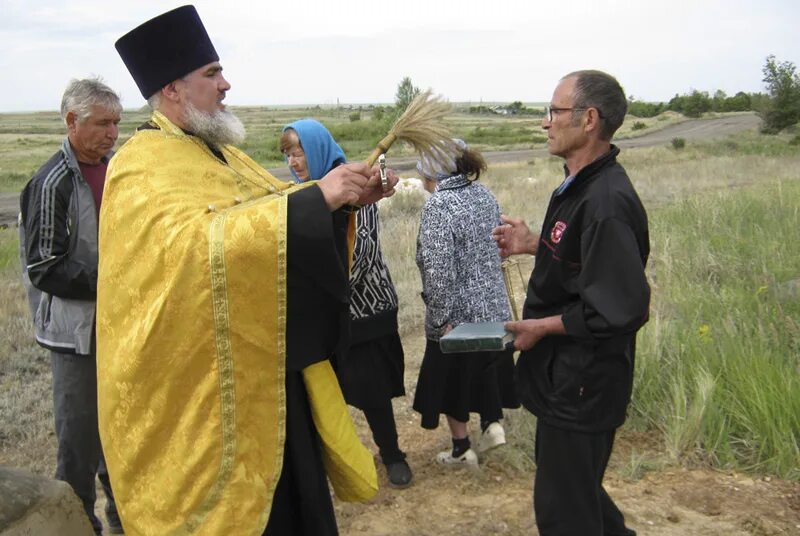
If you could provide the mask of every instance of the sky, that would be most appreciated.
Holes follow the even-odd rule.
[[[782,61],[800,62],[800,3],[796,0],[567,0],[544,2],[537,0],[407,0],[388,2],[377,0],[315,0],[293,1],[198,0],[194,3],[219,54],[227,79],[232,85],[225,102],[230,105],[366,104],[393,102],[398,83],[406,75],[421,89],[429,88],[453,102],[546,102],[560,77],[576,69],[601,69],[617,77],[630,97],[648,101],[664,101],[695,89],[712,93],[720,88],[728,94],[764,91],[762,68],[770,53]],[[69,79],[98,75],[121,95],[124,108],[139,108],[144,102],[113,46],[117,38],[147,20],[186,2],[167,0],[36,0],[0,0],[0,112],[56,110]]]

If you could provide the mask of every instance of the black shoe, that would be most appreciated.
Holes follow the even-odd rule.
[[[411,469],[404,459],[397,462],[391,463],[386,465],[389,483],[391,487],[400,489],[408,487],[411,483],[413,476]]]

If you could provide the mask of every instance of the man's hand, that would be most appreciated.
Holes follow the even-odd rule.
[[[530,319],[505,323],[505,329],[510,332],[515,334],[514,347],[518,350],[527,350],[535,346],[545,335],[565,334],[565,329],[560,315],[536,319]]]
[[[384,191],[381,183],[380,170],[378,166],[373,166],[370,178],[363,191],[357,203],[362,206],[376,202],[383,198],[392,196],[395,192],[394,188],[398,184],[399,179],[393,170],[389,168],[386,169],[388,188]]]
[[[329,208],[332,212],[347,204],[357,204],[373,174],[371,169],[362,163],[349,163],[334,168],[319,181],[318,185]]]
[[[535,256],[538,247],[539,235],[532,233],[523,220],[509,217],[501,214],[501,220],[503,224],[493,229],[492,233],[492,237],[497,243],[501,257],[507,257],[514,254],[528,253]]]

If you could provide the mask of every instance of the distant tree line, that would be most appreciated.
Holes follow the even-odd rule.
[[[800,122],[800,77],[793,62],[777,60],[773,54],[766,58],[762,73],[767,93],[752,93],[738,92],[730,97],[723,90],[718,90],[711,95],[707,92],[695,90],[681,95],[677,94],[667,102],[648,102],[637,100],[631,95],[628,104],[628,114],[640,118],[653,117],[667,111],[677,112],[694,119],[708,112],[725,112],[756,111],[763,120],[763,133],[776,133]],[[508,105],[490,106],[485,105],[471,106],[468,112],[474,114],[512,114],[542,115],[542,108],[526,108],[521,101],[515,101]]]
[[[688,117],[698,117],[707,112],[729,112],[758,110],[758,106],[763,104],[770,97],[761,93],[751,93],[739,92],[732,96],[728,96],[723,90],[717,90],[711,97],[708,92],[693,90],[691,92],[681,95],[676,94],[668,103],[639,101],[631,97],[628,104],[628,114],[642,118],[655,116],[666,111],[672,111],[680,113]]]
[[[764,122],[762,129],[764,133],[775,133],[800,122],[800,79],[794,63],[787,61],[779,62],[773,54],[766,58],[762,73],[767,93],[751,93],[739,92],[730,97],[724,92],[718,89],[712,96],[707,93],[695,90],[682,95],[676,94],[668,103],[657,103],[638,101],[631,97],[627,113],[640,118],[655,116],[665,111],[674,111],[689,117],[698,117],[707,112],[755,111],[761,116]]]
[[[800,122],[800,77],[793,62],[777,60],[774,55],[768,55],[762,69],[763,81],[766,87],[767,93],[752,93],[738,92],[731,97],[721,90],[717,90],[712,96],[708,92],[695,90],[681,95],[677,94],[667,102],[648,102],[637,100],[631,95],[628,104],[628,114],[640,118],[653,117],[666,111],[672,111],[694,118],[708,112],[725,112],[756,111],[763,120],[762,130],[766,133],[777,133]],[[406,76],[399,82],[395,98],[395,107],[377,107],[373,112],[373,120],[380,121],[389,118],[394,119],[402,113],[414,97],[420,93],[420,89],[412,84],[410,77]],[[470,114],[537,115],[543,115],[543,110],[539,108],[528,108],[519,100],[506,105],[488,106],[482,104],[468,108]],[[360,120],[360,112],[357,117],[351,113],[351,121]]]
[[[513,115],[543,115],[543,110],[539,108],[530,108],[525,106],[522,101],[515,101],[509,104],[489,106],[481,104],[477,106],[469,106],[469,113],[474,114],[490,114]]]

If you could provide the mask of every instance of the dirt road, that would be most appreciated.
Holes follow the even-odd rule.
[[[753,113],[733,116],[709,119],[689,120],[636,138],[624,139],[616,142],[621,148],[651,146],[669,143],[672,138],[681,137],[689,141],[722,137],[742,131],[757,128],[761,120]],[[492,151],[483,153],[489,163],[524,161],[535,156],[543,156],[547,154],[546,149],[505,151]],[[18,211],[18,194],[14,193],[0,194],[0,227],[15,225]],[[403,172],[414,169],[415,160],[412,156],[392,159],[391,166],[398,171]],[[285,167],[269,170],[278,178],[289,180],[289,174]]]

